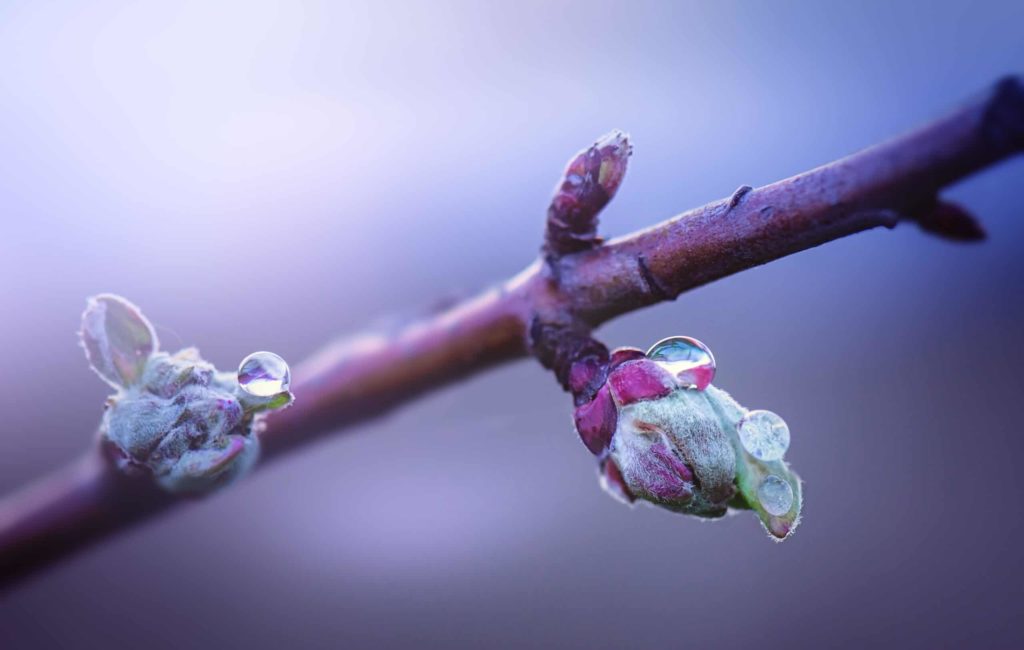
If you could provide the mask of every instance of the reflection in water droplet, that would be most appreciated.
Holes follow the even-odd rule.
[[[782,459],[790,444],[790,432],[787,424],[781,417],[771,411],[763,410],[754,410],[749,412],[739,424],[738,431],[741,442],[746,451],[756,458],[763,461],[772,461]]]
[[[685,387],[703,390],[711,383],[715,375],[716,367],[715,360],[709,348],[698,340],[691,337],[678,336],[664,339],[658,342],[647,351],[647,357],[656,362],[674,375]]]
[[[789,512],[793,505],[794,493],[789,483],[777,476],[771,475],[764,479],[757,491],[759,501],[763,509],[771,515],[782,516]]]
[[[238,382],[242,389],[255,396],[264,397],[272,396],[288,390],[290,383],[290,370],[288,364],[279,356],[271,352],[261,351],[248,355],[241,363],[238,370]]]

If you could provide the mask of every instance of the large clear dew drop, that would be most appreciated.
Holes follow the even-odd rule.
[[[647,357],[660,365],[676,377],[684,387],[704,390],[713,381],[716,370],[716,363],[713,355],[707,346],[695,338],[684,336],[676,336],[661,340],[647,351]]]
[[[793,506],[794,493],[792,488],[788,482],[775,475],[769,475],[762,482],[757,491],[758,500],[765,511],[774,516],[781,516],[787,514]]]
[[[260,397],[269,397],[287,391],[290,385],[290,370],[288,364],[279,356],[271,352],[261,351],[248,355],[241,363],[238,370],[238,381],[241,388],[250,394]]]
[[[746,451],[756,458],[762,461],[773,461],[782,459],[790,444],[790,432],[787,424],[781,417],[771,411],[763,410],[755,410],[749,412],[739,424],[738,429],[739,438]]]

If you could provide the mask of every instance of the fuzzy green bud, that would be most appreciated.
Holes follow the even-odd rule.
[[[118,296],[106,295],[90,299],[82,320],[82,343],[93,369],[118,391],[108,399],[99,432],[120,469],[134,475],[148,475],[168,492],[183,494],[203,494],[239,478],[255,463],[259,452],[258,434],[264,412],[289,405],[293,398],[286,385],[280,393],[262,396],[253,395],[240,386],[235,372],[219,372],[192,347],[170,354],[158,350],[152,327],[138,308]]]
[[[615,465],[629,494],[674,511],[710,518],[722,517],[730,508],[753,510],[769,533],[776,539],[785,539],[798,526],[802,499],[800,480],[782,460],[760,460],[743,447],[738,428],[749,412],[723,390],[709,385],[705,391],[679,388],[653,398],[619,404],[617,424],[609,449],[609,458]]]

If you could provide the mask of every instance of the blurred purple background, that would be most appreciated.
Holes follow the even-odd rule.
[[[0,492],[10,491],[74,458],[89,445],[106,390],[88,369],[74,335],[87,294],[120,292],[144,307],[169,348],[195,343],[216,364],[230,368],[251,350],[271,349],[296,362],[334,337],[505,277],[533,259],[552,187],[567,157],[613,127],[630,131],[637,147],[624,187],[604,217],[604,232],[618,235],[732,192],[740,184],[760,185],[832,160],[935,117],[1024,63],[1024,3],[1002,3],[365,3],[322,2],[38,3],[8,0],[0,6],[0,350]],[[556,647],[1024,646],[1019,423],[1024,355],[1022,160],[1018,158],[949,191],[986,221],[991,241],[971,247],[945,243],[908,226],[862,234],[722,281],[603,328],[608,344],[642,346],[677,332],[706,340],[720,361],[717,382],[746,405],[781,412],[794,432],[789,458],[806,482],[805,522],[791,541],[774,545],[749,514],[709,524],[645,507],[628,510],[599,491],[593,460],[571,431],[569,399],[536,363],[520,362],[449,389],[274,464],[224,494],[131,531],[39,576],[0,601],[0,647]]]

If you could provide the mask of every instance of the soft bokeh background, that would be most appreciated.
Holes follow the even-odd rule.
[[[625,233],[693,206],[818,165],[930,119],[1024,63],[1022,3],[558,3],[36,2],[7,0],[0,5],[0,401],[0,491],[8,492],[72,459],[89,445],[106,390],[88,369],[73,334],[87,294],[116,291],[143,305],[169,348],[191,343],[224,368],[258,348],[298,361],[335,336],[508,276],[530,261],[539,244],[545,201],[567,157],[616,126],[631,131],[637,148],[625,185],[603,220],[606,233]],[[708,341],[720,363],[718,382],[746,405],[783,413],[795,435],[789,458],[806,481],[805,522],[791,542],[772,544],[751,515],[708,524],[648,508],[627,509],[599,492],[592,459],[571,430],[568,399],[534,362],[504,367],[297,453],[218,497],[137,528],[37,577],[0,601],[0,647],[567,647],[942,646],[1021,647],[1024,579],[1020,556],[1021,368],[1024,363],[1022,161],[1018,158],[948,192],[984,218],[992,238],[981,246],[953,246],[906,226],[852,237],[716,283],[603,328],[608,344],[645,346],[667,334],[686,333]]]

